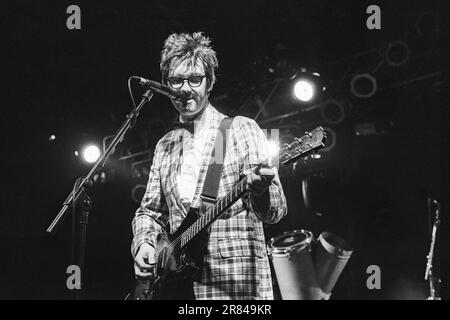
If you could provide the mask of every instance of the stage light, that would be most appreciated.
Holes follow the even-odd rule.
[[[326,90],[325,83],[324,83],[320,73],[315,70],[311,70],[303,67],[297,69],[294,75],[289,79],[293,85],[292,89],[293,91],[293,97],[298,101],[297,105],[299,104],[304,106],[314,104],[318,102],[322,99],[322,92]]]
[[[94,174],[93,178],[93,182],[96,183],[104,183],[115,180],[116,174],[116,170],[114,169],[110,169],[106,171],[100,171]]]
[[[343,121],[343,120],[345,116],[345,110],[343,104],[338,101],[334,99],[331,99],[322,104],[322,105],[320,110],[322,118],[329,124],[333,124],[334,125],[338,124]]]
[[[408,44],[401,40],[399,40],[389,43],[385,51],[385,59],[388,65],[395,67],[398,67],[406,63],[409,57],[409,49]]]
[[[307,80],[303,79],[299,80],[296,81],[294,88],[294,94],[297,99],[303,102],[308,102],[312,100],[315,94],[315,87],[313,83]]]
[[[97,146],[93,145],[88,145],[83,151],[83,158],[86,162],[91,163],[93,163],[97,161],[100,156],[100,150]]]
[[[353,95],[359,98],[370,98],[376,93],[377,89],[377,82],[376,78],[372,75],[368,73],[361,73],[353,76],[350,84],[351,88],[351,91]]]
[[[146,190],[146,185],[142,184],[138,184],[134,186],[131,191],[131,197],[133,201],[134,202],[138,204],[141,202],[143,197],[144,197]]]

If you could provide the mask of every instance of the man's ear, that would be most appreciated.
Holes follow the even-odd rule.
[[[207,90],[207,93],[210,94],[212,90],[213,86],[212,82],[211,84],[210,82],[209,87]]]

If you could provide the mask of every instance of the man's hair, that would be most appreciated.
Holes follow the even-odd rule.
[[[216,56],[216,52],[212,49],[211,40],[200,32],[198,32],[191,34],[184,33],[176,34],[172,34],[165,40],[161,54],[160,68],[163,82],[167,82],[169,71],[174,69],[180,65],[183,61],[188,60],[188,67],[194,67],[197,63],[201,62],[203,65],[207,79],[208,88],[212,88],[212,87],[216,81],[215,71],[218,67],[218,61]]]

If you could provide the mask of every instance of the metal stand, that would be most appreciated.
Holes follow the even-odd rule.
[[[85,268],[85,258],[87,238],[87,229],[89,213],[92,207],[92,201],[86,191],[87,190],[82,190],[77,200],[72,207],[72,262],[80,268],[80,286],[75,291],[75,299],[80,300],[84,298],[85,290],[84,284]],[[74,186],[76,186],[84,178],[79,178]],[[91,187],[93,183],[88,183],[87,187]]]
[[[126,133],[135,123],[140,111],[145,103],[151,100],[154,91],[148,90],[142,95],[142,99],[138,106],[131,111],[126,117],[126,119],[115,135],[111,142],[106,149],[93,166],[87,175],[78,179],[73,190],[68,196],[64,202],[60,211],[46,231],[51,234],[54,234],[56,229],[67,215],[70,206],[72,206],[73,215],[72,219],[72,260],[77,264],[80,269],[81,277],[81,288],[75,293],[78,299],[82,298],[84,291],[83,281],[85,268],[85,258],[87,238],[87,233],[88,217],[92,206],[92,202],[86,191],[92,184],[92,178],[100,166],[104,166],[109,156],[115,151],[115,147],[122,141]],[[78,205],[81,210],[81,214],[77,216]],[[79,222],[79,234],[76,227]]]
[[[435,200],[428,198],[428,210],[430,214],[431,219],[431,203],[436,205],[434,221],[431,234],[431,241],[430,250],[427,256],[427,264],[425,274],[425,280],[429,280],[430,291],[430,295],[426,300],[441,300],[440,293],[440,284],[441,280],[440,280],[439,276],[435,276],[433,269],[433,261],[435,244],[436,240],[436,236],[440,222],[440,216],[439,218],[440,210],[440,204]]]

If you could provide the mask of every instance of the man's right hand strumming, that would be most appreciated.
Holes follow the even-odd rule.
[[[141,277],[147,277],[153,275],[154,266],[155,262],[155,248],[151,246],[151,245],[147,243],[143,243],[140,247],[134,259],[134,263],[135,275]]]

